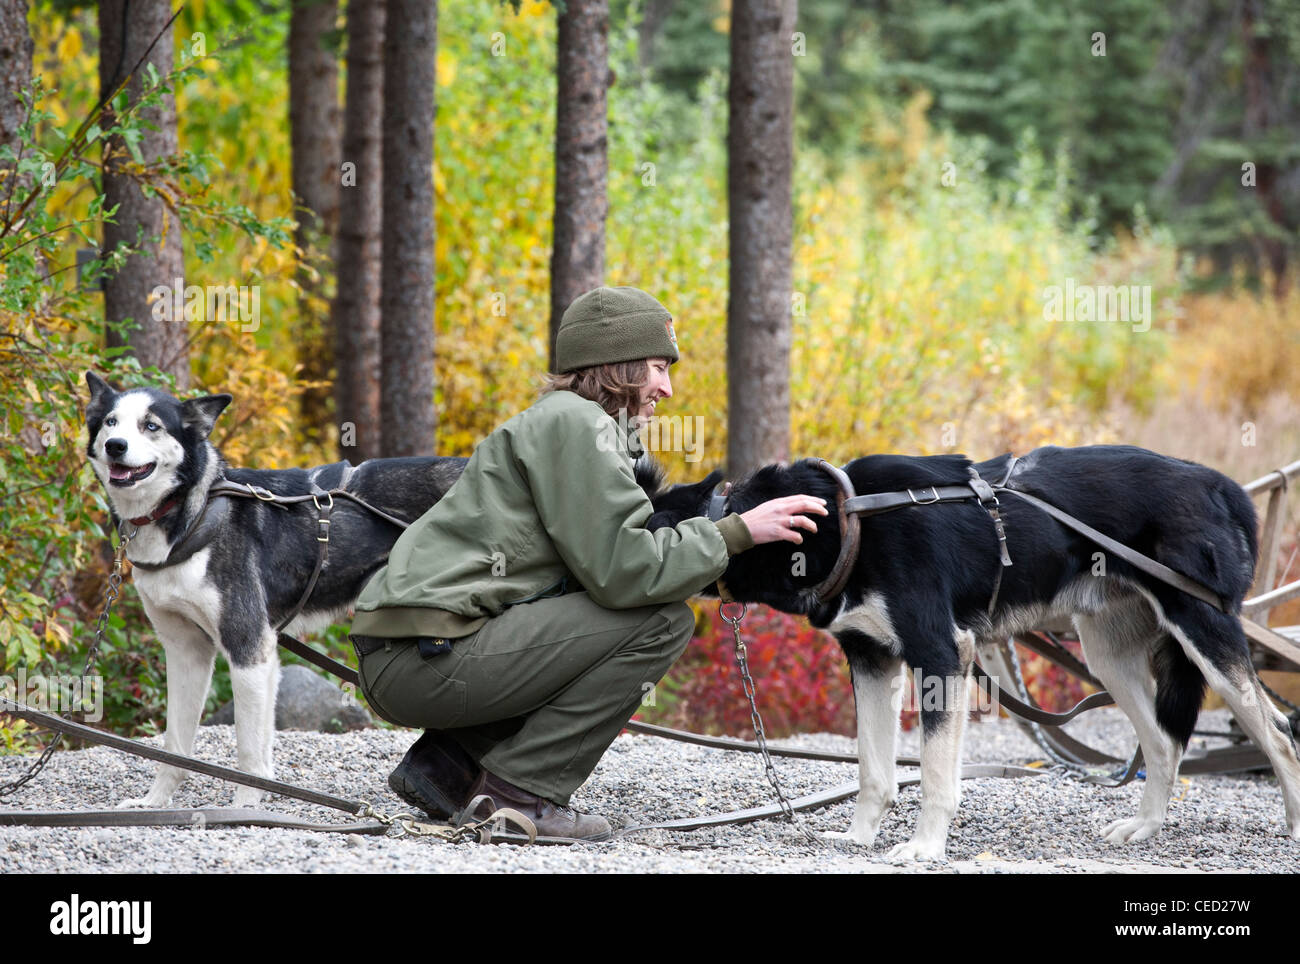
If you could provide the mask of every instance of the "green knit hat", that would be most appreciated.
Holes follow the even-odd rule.
[[[580,295],[564,312],[557,336],[555,354],[556,370],[561,373],[602,364],[662,357],[674,363],[679,358],[671,314],[652,295],[632,287],[600,287]]]

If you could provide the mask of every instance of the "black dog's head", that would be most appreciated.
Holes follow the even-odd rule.
[[[812,589],[828,575],[839,553],[839,523],[835,512],[837,484],[812,458],[789,465],[767,465],[731,487],[724,512],[741,514],[771,499],[804,493],[825,499],[831,514],[813,517],[819,530],[815,533],[804,532],[802,544],[785,541],[763,544],[733,557],[722,578],[735,599],[746,602],[760,602],[789,613],[814,614],[819,604]],[[715,471],[698,483],[675,485],[652,496],[655,511],[646,528],[670,527],[690,517],[707,515],[709,503],[722,474]]]
[[[722,478],[722,473],[715,470],[700,482],[676,485],[663,489],[663,474],[660,469],[653,489],[645,486],[654,506],[654,513],[646,523],[645,528],[653,530],[665,527],[671,527],[689,518],[707,515],[709,504],[715,489]]]

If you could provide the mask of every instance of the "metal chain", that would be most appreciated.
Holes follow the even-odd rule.
[[[792,807],[781,787],[766,742],[765,729],[756,704],[754,683],[748,667],[747,649],[740,632],[740,623],[746,610],[744,603],[719,602],[719,613],[721,618],[732,626],[737,663],[741,673],[744,690],[751,707],[751,718],[757,742],[763,758],[766,775],[778,798],[782,811],[788,819],[810,842],[821,844],[820,838],[804,824]],[[740,613],[734,617],[727,615],[727,605],[740,605]]]
[[[459,843],[474,839],[483,844],[491,843],[493,826],[502,827],[506,819],[511,819],[524,828],[531,844],[536,838],[535,826],[521,822],[521,816],[515,811],[507,809],[495,811],[485,818],[477,821],[472,820],[456,825],[443,825],[431,823],[419,816],[408,811],[387,815],[367,803],[357,811],[356,816],[373,818],[386,826],[397,829],[401,835],[433,837],[452,843]]]
[[[1261,686],[1269,696],[1280,704],[1286,707],[1294,713],[1300,712],[1300,706],[1284,697],[1267,685],[1262,678],[1256,674]]]
[[[403,811],[389,815],[377,810],[370,804],[366,804],[357,812],[355,816],[372,818],[385,825],[396,829],[402,834],[414,836],[433,836],[455,842],[466,839],[473,834],[477,828],[467,825],[460,827],[443,826],[431,824],[409,811]]]
[[[1025,721],[1033,734],[1038,747],[1052,759],[1056,765],[1074,773],[1089,774],[1088,769],[1082,765],[1068,759],[1053,749],[1048,741],[1043,737],[1041,724],[1031,721]],[[1016,695],[1021,701],[1031,705],[1037,705],[1029,693],[1025,683],[1014,637],[1007,640],[1005,649],[1009,654],[1010,666],[1016,686]]]
[[[124,519],[119,528],[119,544],[115,554],[114,563],[105,588],[105,602],[96,623],[95,632],[88,650],[82,674],[83,680],[88,677],[96,659],[112,607],[119,597],[122,580],[122,570],[127,546],[139,531],[133,525],[128,533],[128,524]],[[20,789],[35,778],[47,763],[60,742],[60,736],[54,735],[40,756],[26,773],[15,780],[0,787],[0,798],[6,797]]]
[[[1290,712],[1286,715],[1287,722],[1294,733],[1300,720],[1300,706],[1284,697],[1265,683],[1262,677],[1257,673],[1256,677],[1260,685],[1264,690],[1275,702],[1288,708]]]
[[[1038,747],[1051,757],[1058,769],[1075,778],[1089,779],[1098,776],[1098,770],[1068,759],[1055,750],[1043,736],[1041,724],[1031,721],[1024,721],[1033,733]],[[1036,702],[1030,695],[1022,674],[1021,666],[1014,637],[1007,640],[1006,648],[1010,655],[1011,664],[1017,689],[1017,695],[1022,701],[1032,706],[1037,706]],[[1126,766],[1124,771],[1111,771],[1112,777],[1115,772],[1127,772]],[[1140,752],[1140,747],[1134,752]]]

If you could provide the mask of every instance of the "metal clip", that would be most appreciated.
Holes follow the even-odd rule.
[[[938,503],[940,501],[940,497],[935,486],[931,486],[930,488],[934,498],[926,499],[918,499],[914,491],[908,488],[907,492],[913,504],[920,505],[926,505]],[[923,492],[924,488],[917,491]]]

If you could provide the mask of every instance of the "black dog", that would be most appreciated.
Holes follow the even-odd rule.
[[[1136,728],[1149,773],[1137,816],[1107,824],[1102,836],[1115,843],[1147,839],[1162,826],[1181,757],[1197,718],[1207,682],[1227,702],[1244,730],[1268,755],[1281,784],[1290,836],[1300,840],[1300,762],[1286,719],[1272,707],[1255,674],[1238,614],[1253,577],[1257,549],[1254,505],[1238,484],[1211,469],[1126,445],[1076,448],[1043,447],[1020,459],[1010,483],[1212,590],[1227,612],[1170,586],[1116,557],[1013,494],[999,494],[1012,566],[1003,568],[994,521],[978,500],[913,506],[861,518],[861,550],[841,594],[822,602],[810,591],[829,574],[840,550],[839,522],[834,511],[798,546],[783,541],[759,546],[732,559],[723,579],[734,598],[801,614],[835,634],[849,661],[857,707],[861,790],[850,838],[869,847],[896,796],[895,745],[905,666],[912,668],[916,683],[959,699],[922,699],[922,809],[913,837],[890,856],[941,859],[960,792],[960,745],[966,711],[966,680],[977,647],[1067,616],[1074,619],[1089,665]],[[858,459],[843,467],[859,494],[897,491],[968,483],[971,463],[962,456],[913,457],[878,455]],[[733,487],[726,511],[743,512],[773,498],[805,492],[835,504],[836,482],[809,459],[790,466],[767,466]],[[706,514],[718,472],[698,484],[672,487],[655,495],[651,528]],[[1005,456],[973,466],[984,480],[1000,481],[1011,460]]]

